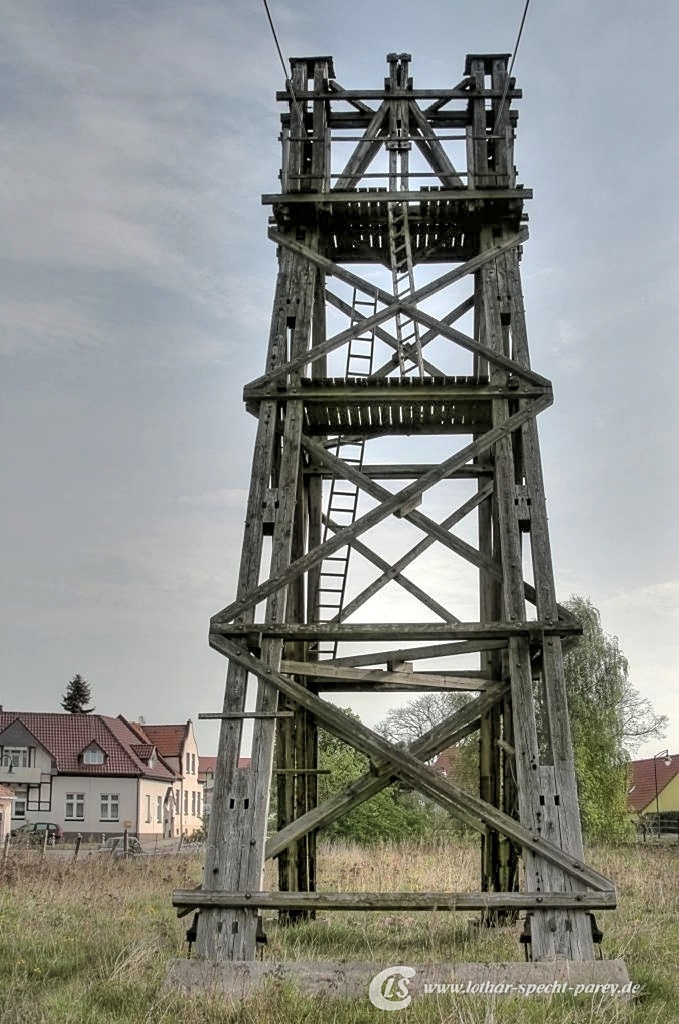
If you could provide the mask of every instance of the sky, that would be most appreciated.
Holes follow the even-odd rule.
[[[242,407],[242,386],[263,372],[276,263],[259,194],[278,191],[280,105],[274,99],[284,79],[261,0],[106,0],[0,0],[2,22],[0,358],[1,560],[0,702],[8,709],[56,711],[69,678],[80,672],[90,683],[97,712],[161,722],[195,720],[201,753],[216,752],[216,728],[196,717],[222,707],[225,661],[207,646],[208,618],[234,598],[255,421]],[[664,746],[679,753],[679,559],[676,541],[678,416],[672,393],[679,372],[676,337],[679,233],[674,182],[679,156],[675,63],[679,10],[673,0],[633,3],[628,0],[532,0],[514,69],[522,95],[516,153],[520,181],[534,190],[522,273],[533,367],[554,382],[555,405],[539,419],[558,595],[585,594],[600,610],[605,631],[620,638],[633,685],[670,719],[666,736],[642,747],[637,756],[651,756]],[[337,79],[348,88],[381,88],[389,51],[410,51],[416,87],[452,87],[463,77],[465,53],[512,52],[523,0],[372,1],[270,0],[284,56],[333,55]],[[393,698],[362,715],[371,726],[395,703]]]

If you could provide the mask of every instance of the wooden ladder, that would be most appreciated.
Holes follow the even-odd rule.
[[[411,243],[407,212],[407,204],[403,202],[390,202],[387,207],[389,236],[389,246],[394,298],[405,299],[415,291]],[[395,316],[399,364],[401,375],[405,377],[412,366],[416,366],[420,376],[424,377],[424,370],[419,333],[419,324],[399,310]]]
[[[322,561],[320,571],[318,613],[321,622],[340,621],[345,596],[351,547],[346,546]],[[332,477],[323,522],[323,542],[337,531],[333,527],[347,527],[355,521],[358,507],[359,487],[348,480]],[[356,332],[348,344],[345,374],[346,379],[368,379],[372,373],[374,358],[375,327]],[[360,469],[363,463],[365,439],[344,438],[340,435],[327,446],[331,453],[356,469]],[[366,294],[353,288],[351,322],[354,327],[362,320],[375,314],[377,310],[377,296],[360,298]],[[337,656],[337,642],[325,641],[318,644],[318,654],[320,658]]]

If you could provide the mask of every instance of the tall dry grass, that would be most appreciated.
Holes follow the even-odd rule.
[[[365,999],[348,1002],[319,1001],[301,996],[291,988],[262,993],[244,1006],[208,999],[185,999],[163,989],[168,962],[185,954],[184,934],[188,920],[178,921],[169,901],[172,890],[199,884],[202,867],[199,856],[156,856],[115,862],[87,854],[74,864],[50,850],[44,862],[32,851],[13,851],[0,874],[0,1021],[4,1024],[164,1024],[245,1024],[308,1021],[317,1024],[357,1024],[386,1017]],[[562,1024],[619,1024],[675,1024],[679,1019],[679,847],[641,846],[590,850],[590,862],[616,880],[620,897],[619,909],[597,916],[605,931],[604,952],[608,958],[624,957],[632,980],[643,986],[643,998],[629,1005],[599,996],[574,1002],[570,997],[525,1000],[487,997],[431,997],[393,1015],[395,1020],[431,1024],[532,1024],[541,1020]],[[376,971],[391,964],[457,960],[497,961],[521,958],[517,928],[493,930],[470,926],[475,914],[321,913],[317,921],[284,928],[269,914],[264,922],[268,935],[267,958],[308,960],[343,959],[374,961]],[[369,850],[339,845],[321,850],[321,888],[353,890],[463,890],[477,887],[478,849],[472,844],[454,842],[433,846],[380,846]]]

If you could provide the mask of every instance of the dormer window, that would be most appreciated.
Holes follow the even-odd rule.
[[[104,751],[98,746],[94,745],[85,750],[82,756],[83,764],[88,765],[103,765],[105,762],[106,756]]]
[[[7,768],[25,768],[30,766],[30,753],[28,747],[3,747],[1,758],[2,767]]]

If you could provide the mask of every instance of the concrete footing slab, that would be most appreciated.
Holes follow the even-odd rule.
[[[560,994],[585,997],[629,999],[638,994],[640,988],[631,983],[624,960],[567,961],[561,960],[539,962],[402,964],[382,966],[374,963],[334,961],[299,962],[248,961],[215,963],[199,959],[174,960],[168,971],[165,988],[188,995],[211,995],[237,1001],[248,999],[263,988],[292,985],[304,994],[332,998],[363,999],[384,1010],[399,1009],[427,999],[477,996],[488,997],[509,996],[531,998]]]

